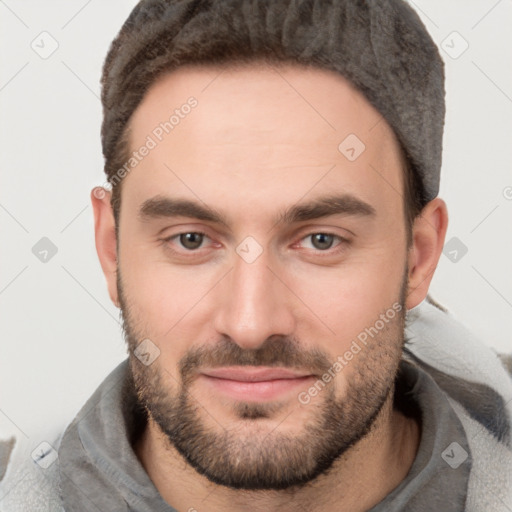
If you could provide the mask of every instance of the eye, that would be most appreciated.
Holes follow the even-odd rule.
[[[312,233],[303,238],[302,240],[311,240],[311,244],[312,248],[320,251],[325,252],[332,248],[334,243],[336,239],[339,240],[339,243],[335,245],[335,251],[338,246],[342,246],[348,242],[348,240],[335,234],[319,232],[320,233]]]
[[[209,238],[205,233],[199,232],[183,232],[164,239],[164,241],[170,243],[172,240],[177,239],[180,245],[185,249],[189,251],[194,251],[200,248],[205,238]]]

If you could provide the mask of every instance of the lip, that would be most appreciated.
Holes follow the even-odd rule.
[[[222,367],[224,368],[209,369],[202,372],[205,376],[223,379],[244,382],[258,382],[285,379],[295,379],[313,375],[309,373],[293,371],[286,368],[258,367]]]
[[[283,368],[269,368],[228,367],[224,368],[209,369],[202,372],[199,379],[217,394],[226,395],[239,401],[260,402],[271,401],[286,396],[295,390],[295,396],[299,387],[305,387],[309,381],[316,377],[308,372],[299,372]]]

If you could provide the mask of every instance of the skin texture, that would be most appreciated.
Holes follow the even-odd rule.
[[[393,381],[402,351],[404,312],[420,303],[425,297],[443,246],[448,221],[445,203],[439,197],[428,203],[414,225],[412,246],[407,249],[403,207],[401,162],[398,143],[389,125],[356,89],[337,73],[288,65],[275,67],[254,64],[245,68],[189,67],[170,73],[153,85],[131,119],[130,147],[139,149],[158,125],[192,96],[199,102],[123,179],[118,244],[108,191],[102,199],[91,193],[95,217],[96,245],[112,301],[122,309],[125,333],[138,394],[150,413],[148,425],[134,449],[163,498],[178,510],[240,511],[245,510],[367,510],[379,502],[404,479],[414,460],[420,437],[420,425],[392,408]],[[219,390],[200,373],[208,368],[237,365],[251,368],[267,366],[300,370],[311,378],[269,399],[235,398]],[[276,223],[276,217],[289,207],[335,193],[352,195],[373,207],[374,215],[339,214],[293,223]],[[192,200],[224,214],[225,225],[186,216],[143,219],[137,214],[144,202],[157,196]],[[307,404],[298,400],[347,350],[354,355]],[[352,162],[337,147],[350,134],[355,134],[365,143],[365,150]],[[160,351],[154,362],[146,367],[132,353],[144,338]],[[379,326],[358,353],[351,344],[364,330]],[[381,315],[393,310],[397,313],[380,327]],[[250,264],[242,255],[257,256]],[[207,236],[180,235],[201,232]]]

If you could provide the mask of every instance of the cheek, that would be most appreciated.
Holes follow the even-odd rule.
[[[210,270],[188,267],[172,267],[156,249],[151,251],[140,248],[132,247],[123,253],[120,266],[125,299],[130,309],[130,315],[133,329],[141,339],[149,338],[159,347],[161,354],[160,364],[170,370],[186,352],[192,343],[199,343],[207,338],[207,323],[201,315],[207,301],[207,293],[215,284],[215,277]]]
[[[195,297],[194,287],[183,271],[176,267],[171,266],[166,260],[163,248],[156,242],[141,241],[136,243],[127,241],[140,239],[126,229],[125,242],[120,244],[120,268],[125,294],[131,306],[148,326],[160,326],[164,323],[171,326],[183,315],[182,309]]]
[[[315,340],[321,335],[331,340],[329,347],[341,351],[350,345],[351,340],[366,328],[371,326],[379,319],[381,314],[399,305],[400,294],[405,262],[397,257],[390,257],[382,251],[374,251],[375,254],[353,260],[336,268],[326,268],[311,266],[305,267],[286,280],[290,287],[304,303],[302,318],[297,318],[298,325],[307,330],[310,339]]]
[[[180,276],[163,272],[152,271],[142,271],[128,272],[130,276],[127,280],[123,277],[125,288],[131,308],[153,334],[155,336],[166,338],[172,337],[193,315],[194,306],[200,301],[204,293],[201,289],[183,275]]]

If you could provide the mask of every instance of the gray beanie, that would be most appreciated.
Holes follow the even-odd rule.
[[[128,121],[149,87],[160,75],[185,64],[198,63],[218,64],[262,58],[313,65],[338,72],[351,81],[383,116],[394,130],[414,171],[420,178],[423,185],[423,204],[437,196],[439,188],[445,106],[444,99],[444,65],[437,48],[417,14],[408,4],[401,0],[143,0],[135,7],[111,46],[103,68],[102,85],[102,99],[104,110],[102,141],[106,172],[109,179],[119,166],[120,140]]]

